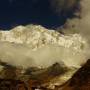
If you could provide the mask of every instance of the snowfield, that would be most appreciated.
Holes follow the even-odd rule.
[[[77,34],[63,35],[58,32],[57,32],[53,30],[49,30],[41,26],[33,25],[31,25],[26,27],[22,26],[19,26],[9,31],[0,31],[0,57],[1,61],[2,61],[15,66],[19,66],[24,68],[35,67],[42,68],[46,68],[57,62],[57,63],[61,63],[63,62],[66,66],[71,67],[79,67],[83,64],[85,63],[88,58],[88,53],[87,55],[88,49],[88,44],[87,42],[81,35]]]

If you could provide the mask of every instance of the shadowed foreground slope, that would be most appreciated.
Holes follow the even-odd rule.
[[[90,90],[90,58],[85,65],[75,73],[71,80],[69,81],[63,90]]]
[[[58,87],[57,87],[54,89],[52,90],[90,90],[90,60],[88,60],[86,64],[76,72],[73,76],[65,85]],[[39,81],[49,81],[47,79],[50,77],[46,78],[45,76],[45,80],[43,79],[44,80],[40,80],[37,82],[37,80],[30,80],[30,79],[27,81],[18,80],[14,79],[0,79],[0,90],[35,90],[35,88],[41,88],[37,90],[50,90],[52,89],[48,89],[44,87],[40,86],[40,85]],[[41,74],[40,76],[42,76]],[[48,73],[47,74],[48,76]],[[52,77],[52,74],[51,75]]]

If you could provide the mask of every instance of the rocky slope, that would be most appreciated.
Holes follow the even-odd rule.
[[[90,61],[89,59],[85,65],[83,65],[83,67],[78,70],[71,79],[70,81],[69,79],[69,81],[65,87],[65,88],[61,90],[90,90]]]

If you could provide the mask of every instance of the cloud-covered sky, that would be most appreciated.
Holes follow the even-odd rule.
[[[65,18],[59,17],[58,16],[51,8],[49,1],[50,0],[0,0],[0,28],[4,29],[5,28],[7,29],[8,28],[16,26],[22,24],[24,25],[32,23],[37,24],[43,25],[44,26],[48,28],[52,28],[57,27],[63,24],[64,24],[65,20]]]

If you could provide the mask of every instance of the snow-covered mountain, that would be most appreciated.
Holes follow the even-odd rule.
[[[57,62],[59,63],[63,62],[65,65],[70,66],[74,66],[78,67],[79,66],[85,62],[86,62],[87,54],[88,44],[86,40],[80,35],[79,34],[63,35],[58,32],[54,30],[49,30],[41,26],[37,25],[29,25],[25,27],[24,26],[20,26],[16,27],[11,30],[7,31],[0,31],[0,59],[4,62],[8,62],[6,63],[12,64],[16,66],[23,66],[24,68],[33,67],[44,67],[42,68],[48,67]]]
[[[77,69],[81,67],[81,65],[85,63],[89,57],[89,47],[86,39],[85,39],[79,34],[74,34],[64,35],[54,30],[49,30],[41,26],[37,25],[29,25],[25,26],[18,26],[10,30],[5,31],[1,30],[0,33],[0,73],[2,73],[5,66],[4,65],[8,66],[9,65],[14,66],[18,69],[19,68],[23,69],[18,73],[21,75],[17,75],[17,77],[22,78],[21,76],[25,77],[25,72],[29,69],[33,67],[37,70],[35,71],[33,71],[31,75],[33,77],[38,78],[38,76],[40,76],[39,79],[44,80],[43,75],[46,76],[53,76],[52,72],[54,73],[60,73],[60,75],[58,74],[58,77],[55,77],[49,81],[50,82],[45,83],[46,87],[54,89],[55,87],[61,85],[71,78],[71,77],[75,72]],[[5,75],[7,78],[6,74],[1,74],[0,77],[4,77]],[[59,64],[54,64],[57,63]],[[65,70],[67,71],[64,71]],[[45,74],[47,75],[44,75]]]
[[[78,34],[72,34],[67,36],[63,35],[58,32],[54,30],[49,30],[45,28],[38,25],[39,26],[35,25],[31,25],[26,27],[22,26],[19,26],[9,31],[0,31],[0,41],[4,41],[20,44],[24,44],[28,45],[32,47],[32,49],[38,48],[46,45],[52,45],[50,44],[54,45],[52,44],[56,45],[61,46],[68,48],[72,48],[78,51],[81,50],[82,50],[82,46],[85,45],[86,47],[86,42],[84,38]]]

